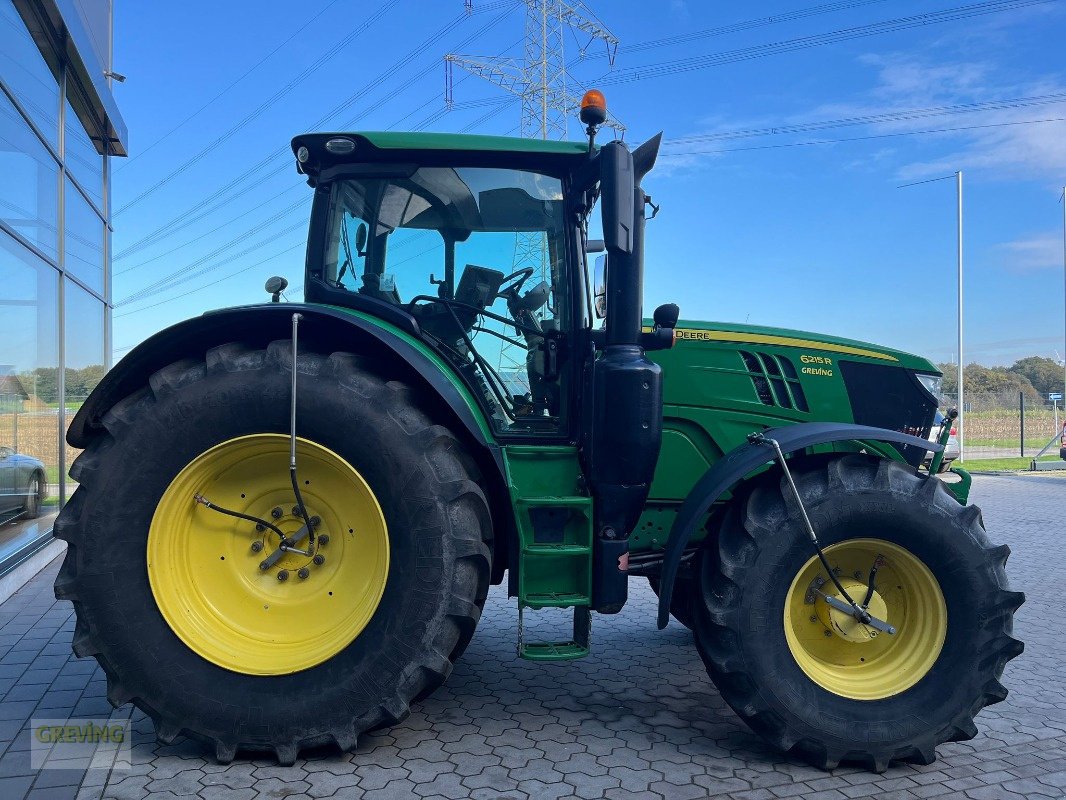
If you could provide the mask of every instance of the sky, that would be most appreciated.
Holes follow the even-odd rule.
[[[662,302],[678,302],[683,318],[771,325],[863,339],[949,362],[956,360],[956,170],[963,174],[966,363],[1007,364],[1029,355],[1064,357],[1063,185],[1066,181],[1066,81],[1061,56],[1066,0],[798,0],[752,4],[685,0],[586,0],[586,5],[620,41],[612,66],[605,44],[575,31],[563,44],[570,90],[600,87],[632,146],[663,130],[661,159],[643,184],[662,210],[646,231],[645,314]],[[212,308],[267,300],[262,283],[276,273],[301,287],[310,190],[296,173],[288,143],[293,135],[314,130],[423,130],[518,135],[520,103],[499,86],[455,70],[452,109],[446,108],[444,54],[522,59],[524,4],[515,0],[473,0],[470,14],[461,0],[339,0],[148,3],[117,0],[113,68],[128,78],[113,89],[129,130],[129,157],[112,161],[114,342],[116,359],[155,331]],[[569,136],[582,137],[575,119]]]

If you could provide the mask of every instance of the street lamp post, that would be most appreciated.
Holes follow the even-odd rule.
[[[957,297],[958,374],[957,379],[957,437],[959,445],[959,460],[963,461],[965,456],[964,411],[964,369],[963,346],[964,311],[963,294],[963,220],[962,187],[963,174],[961,170],[955,172],[957,196],[957,268],[958,272],[957,283],[958,288]]]
[[[954,178],[956,184],[957,228],[957,407],[958,415],[956,425],[960,453],[958,457],[960,461],[964,459],[965,446],[964,425],[964,358],[963,354],[964,344],[963,339],[964,321],[963,268],[963,174],[960,169],[953,174],[902,185],[896,188],[904,188]],[[1064,231],[1064,258],[1066,258],[1066,231]]]

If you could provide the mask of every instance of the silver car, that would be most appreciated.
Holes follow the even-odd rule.
[[[46,471],[42,462],[31,456],[19,454],[9,447],[0,445],[0,516],[16,513],[23,518],[36,518],[40,513],[41,506],[47,495]]]
[[[939,471],[944,472],[949,468],[951,463],[960,456],[960,446],[956,434],[956,429],[953,421],[945,448]],[[945,419],[944,415],[938,410],[935,415],[934,421],[928,437],[930,442],[937,442]],[[924,459],[925,466],[930,465],[933,455],[933,451],[928,451]]]

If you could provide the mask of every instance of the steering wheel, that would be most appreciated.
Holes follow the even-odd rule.
[[[524,284],[534,273],[534,268],[528,267],[516,271],[504,277],[501,282],[501,287],[497,292],[497,296],[505,298],[512,294],[516,294],[521,289]],[[508,285],[508,282],[513,282]]]

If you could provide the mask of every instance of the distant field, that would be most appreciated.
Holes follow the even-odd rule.
[[[19,453],[37,458],[45,464],[50,484],[58,482],[59,440],[57,424],[58,411],[49,411],[22,413],[18,414],[16,435],[16,422],[13,413],[0,413],[0,444],[15,447]],[[65,444],[68,466],[81,451]],[[74,413],[69,410],[66,418],[68,426],[73,417]]]

